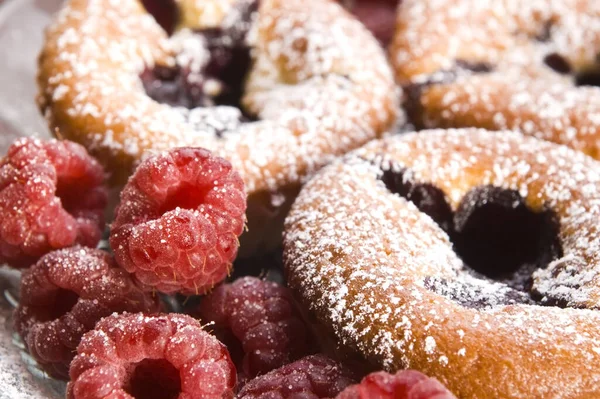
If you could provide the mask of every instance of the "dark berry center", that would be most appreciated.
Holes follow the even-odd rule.
[[[424,92],[430,87],[437,84],[450,84],[454,82],[461,76],[476,74],[483,74],[492,72],[494,69],[492,65],[482,62],[473,62],[460,59],[456,60],[453,68],[446,70],[441,70],[430,76],[425,82],[410,84],[403,87],[403,94],[402,103],[410,122],[415,129],[420,130],[425,128],[424,121],[424,111],[421,99]]]
[[[549,67],[555,71],[560,74],[569,74],[571,71],[571,67],[568,61],[563,57],[557,53],[551,53],[546,55],[544,59],[544,63]]]
[[[169,35],[173,33],[179,19],[179,13],[178,8],[174,0],[141,0],[142,3],[146,10],[154,17],[157,22]]]
[[[252,18],[258,9],[258,1],[240,0],[234,7],[231,16],[226,18],[223,26],[193,31],[203,42],[208,55],[200,70],[193,70],[192,65],[162,66],[156,66],[145,70],[140,77],[147,94],[153,99],[158,102],[186,108],[207,107],[217,105],[226,105],[241,108],[241,99],[243,95],[244,83],[248,72],[251,66],[251,49],[247,41]]]
[[[179,371],[169,362],[164,359],[145,359],[134,366],[133,370],[129,379],[128,384],[125,388],[126,392],[137,399],[177,399],[181,391],[181,383]]]
[[[596,86],[600,87],[600,67],[584,71],[576,75],[575,79],[576,85],[581,86]]]
[[[443,192],[438,188],[430,184],[417,183],[407,178],[406,172],[394,172],[389,170],[383,172],[382,179],[388,190],[411,201],[423,212],[427,214],[446,231],[452,242],[454,250],[474,276],[506,284],[507,290],[504,294],[506,302],[528,302],[532,299],[521,294],[530,290],[532,273],[539,268],[545,268],[549,263],[563,254],[558,237],[559,227],[555,214],[547,209],[538,213],[531,210],[517,191],[491,186],[475,187],[464,196],[456,211],[452,211]],[[446,282],[430,283],[430,288],[446,292],[450,292]]]
[[[58,289],[55,293],[53,301],[49,301],[44,309],[40,309],[39,316],[40,321],[56,320],[68,313],[74,307],[80,297],[74,291],[63,289]]]

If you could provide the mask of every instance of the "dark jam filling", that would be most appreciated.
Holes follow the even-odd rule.
[[[454,213],[441,190],[430,184],[415,183],[406,178],[406,172],[383,171],[382,180],[390,192],[401,196],[412,202],[423,212],[429,215],[449,236],[454,250],[463,261],[469,278],[459,281],[448,281],[435,277],[429,278],[424,282],[428,289],[451,298],[466,307],[481,308],[496,305],[520,303],[533,304],[542,304],[535,293],[531,292],[532,274],[535,270],[546,267],[553,260],[563,255],[558,236],[559,226],[555,213],[548,210],[535,212],[528,208],[520,194],[516,191],[492,186],[475,187],[464,196]],[[491,299],[483,284],[475,284],[477,279],[505,284],[502,288],[498,288]]]
[[[192,108],[220,105],[236,107],[243,111],[241,107],[241,100],[243,93],[244,82],[251,65],[251,49],[247,42],[247,37],[253,15],[258,9],[258,1],[248,1],[240,0],[234,7],[231,14],[236,18],[226,26],[193,31],[202,37],[210,56],[200,71],[193,71],[189,66],[179,65],[171,67],[158,65],[145,70],[140,77],[147,94],[155,101],[177,107]],[[159,3],[166,9],[172,1],[145,0],[144,4],[149,12],[153,14],[157,20],[167,32],[171,32],[176,23],[170,24],[171,18],[152,13],[161,7]],[[244,115],[243,122],[252,118],[248,115]],[[168,15],[173,15],[177,16],[170,11]],[[215,92],[214,87],[219,87]]]
[[[416,130],[421,130],[425,128],[424,120],[424,109],[421,100],[423,92],[430,87],[437,84],[449,84],[454,82],[458,77],[469,74],[479,74],[493,72],[493,67],[487,63],[477,62],[470,62],[463,60],[457,60],[453,68],[448,70],[441,70],[430,76],[425,82],[412,84],[407,85],[403,87],[403,92],[404,96],[402,100],[402,105],[405,110],[410,122]]]
[[[566,58],[557,53],[550,53],[544,57],[544,64],[557,73],[564,75],[572,74],[576,86],[600,86],[600,65],[580,71],[574,71]],[[599,58],[596,62],[600,62]]]
[[[174,0],[141,0],[143,6],[155,19],[160,26],[170,35],[174,32],[176,26],[179,19],[179,10]]]

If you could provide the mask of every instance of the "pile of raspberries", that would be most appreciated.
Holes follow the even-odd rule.
[[[177,148],[142,160],[121,193],[110,230],[110,249],[96,249],[105,231],[104,217],[109,199],[103,167],[80,145],[73,142],[24,138],[14,142],[0,163],[0,263],[23,270],[19,303],[14,316],[15,327],[32,357],[50,377],[68,380],[67,397],[73,399],[170,399],[219,398],[267,399],[363,398],[450,399],[455,397],[439,382],[416,371],[376,372],[364,376],[321,353],[314,330],[305,323],[289,289],[278,283],[248,276],[227,282],[245,225],[246,195],[243,180],[227,161],[201,148]],[[184,307],[187,314],[169,313],[163,299],[173,295],[200,298],[199,305]]]

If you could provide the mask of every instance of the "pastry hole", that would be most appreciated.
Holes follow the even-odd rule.
[[[252,120],[251,116],[244,114],[241,104],[246,77],[252,65],[251,52],[247,39],[253,17],[258,9],[258,1],[239,1],[230,15],[226,16],[222,26],[194,31],[199,43],[206,51],[206,55],[191,53],[181,57],[180,65],[174,67],[158,66],[146,69],[139,77],[148,96],[160,103],[191,109],[199,107],[230,106],[240,109],[246,119]]]
[[[180,373],[171,363],[164,359],[146,359],[133,366],[127,386],[124,390],[136,399],[174,399],[178,398],[181,391],[181,384]]]
[[[447,201],[443,192],[438,188],[430,184],[416,184],[406,177],[405,173],[400,173],[389,170],[383,172],[382,181],[390,192],[401,196],[414,203],[418,209],[428,215],[439,225],[446,231],[450,231],[452,224],[452,211]]]
[[[454,250],[468,268],[476,275],[485,279],[496,280],[515,290],[529,292],[532,273],[539,268],[544,268],[552,261],[563,255],[558,236],[559,225],[553,212],[547,210],[535,212],[528,208],[524,200],[517,191],[490,186],[477,187],[468,192],[462,200],[456,212],[452,211],[444,194],[440,189],[430,184],[414,183],[405,171],[396,171],[392,169],[383,172],[381,179],[389,191],[413,202],[419,210],[429,215],[448,235],[453,244]]]
[[[577,86],[595,86],[600,87],[600,69],[591,69],[577,74],[575,78],[575,82]]]
[[[152,15],[156,21],[163,29],[167,34],[171,35],[174,31],[179,19],[179,10],[174,0],[141,0],[142,4],[148,13]]]
[[[558,239],[558,225],[551,211],[534,212],[528,208],[518,192],[490,186],[483,186],[471,190],[462,200],[454,217],[454,231],[450,234],[456,252],[470,268],[494,280],[504,280],[529,278],[533,270],[546,267],[549,262],[560,255],[560,245]]]
[[[550,53],[544,57],[544,63],[550,68],[556,72],[560,74],[569,74],[571,71],[571,67],[568,61],[563,57],[557,53]]]

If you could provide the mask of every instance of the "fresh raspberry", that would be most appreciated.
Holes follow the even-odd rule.
[[[95,247],[99,240],[104,226],[103,214],[107,201],[107,190],[103,183],[105,175],[102,168],[96,160],[91,157],[81,145],[72,142],[52,140],[45,142],[38,139],[22,138],[13,143],[9,148],[6,156],[0,160],[0,243],[0,264],[5,262],[14,267],[28,267],[43,255],[53,250],[78,244]]]
[[[141,163],[123,190],[110,237],[110,243],[118,263],[133,275],[136,280],[147,289],[156,289],[164,293],[203,294],[226,277],[236,256],[239,244],[238,237],[242,232],[245,220],[246,198],[243,181],[228,161],[212,155],[209,151],[198,148],[178,148],[149,158]]]
[[[174,314],[150,316],[139,313],[135,314],[112,315],[99,321],[95,329],[85,334],[77,349],[77,355],[71,365],[70,374],[71,380],[67,388],[67,399],[135,399],[193,399],[197,398],[212,399],[233,398],[233,391],[236,381],[235,368],[225,347],[213,336],[204,331],[197,320],[185,315]]]
[[[411,370],[402,370],[393,375],[382,371],[369,374],[358,384],[354,385],[348,387],[337,396],[336,399],[456,399],[456,397],[441,384],[438,380],[429,377],[417,371]]]
[[[230,284],[219,285],[212,293],[202,300],[198,311],[203,321],[213,321],[219,336],[229,332],[241,343],[244,355],[242,369],[246,377],[253,377],[270,371],[308,354],[309,350],[307,329],[301,320],[289,290],[275,282],[265,281],[255,277],[243,277]]]
[[[312,355],[253,379],[242,388],[238,395],[237,399],[293,399],[297,398],[308,399],[333,398],[346,387],[354,382],[346,370],[334,361],[323,355]]]
[[[118,267],[110,255],[102,250],[79,247],[74,247],[48,253],[22,275],[20,302],[15,312],[15,326],[30,353],[38,362],[44,370],[54,377],[67,379],[69,365],[82,335],[94,327],[98,320],[115,312],[129,311],[136,312],[140,311],[155,312],[159,310],[158,299],[142,292],[133,282],[126,272]]]

